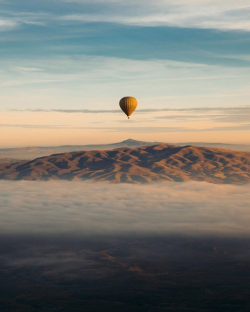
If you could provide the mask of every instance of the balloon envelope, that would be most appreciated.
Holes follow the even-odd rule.
[[[120,103],[120,107],[125,114],[129,117],[135,110],[137,106],[137,100],[133,97],[125,97],[121,99],[119,105]]]

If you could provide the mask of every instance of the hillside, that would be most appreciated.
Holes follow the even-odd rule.
[[[82,151],[67,153],[53,155],[10,165],[1,166],[0,171],[0,179],[17,180],[41,180],[62,179],[67,180],[84,179],[92,179],[98,181],[126,182],[131,183],[135,182],[142,183],[147,183],[153,181],[186,181],[190,180],[203,181],[214,183],[245,183],[250,182],[250,153],[223,149],[188,146],[181,147],[181,146],[161,144],[158,145],[135,148],[122,148],[105,151],[98,150],[92,151]]]
[[[240,151],[250,152],[250,145],[242,144],[237,144],[217,143],[199,142],[185,142],[183,143],[176,143],[176,144],[181,146],[192,145],[203,147],[221,148],[226,149],[231,149],[235,150]]]

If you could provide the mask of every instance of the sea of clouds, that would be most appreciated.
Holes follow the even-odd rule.
[[[59,181],[46,182],[12,181],[0,181],[0,234],[41,234],[45,235],[58,234],[75,234],[84,236],[99,235],[130,235],[134,234],[145,235],[179,234],[192,235],[209,235],[250,236],[250,202],[249,185],[240,186],[232,185],[218,185],[201,182],[173,183],[168,182],[145,185],[117,184],[88,182],[81,181],[77,182]]]

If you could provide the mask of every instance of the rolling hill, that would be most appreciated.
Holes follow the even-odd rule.
[[[53,180],[64,179],[62,180],[90,179],[98,181],[106,181],[136,183],[148,183],[154,181],[187,181],[191,180],[215,183],[246,183],[250,182],[250,153],[224,149],[189,146],[182,146],[162,144],[146,146],[132,148],[121,148],[110,150],[79,151],[52,155],[14,164],[0,165],[0,179],[17,180]]]

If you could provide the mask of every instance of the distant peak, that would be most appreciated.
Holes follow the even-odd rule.
[[[120,143],[125,143],[138,142],[137,140],[132,139],[128,139],[123,141]]]

